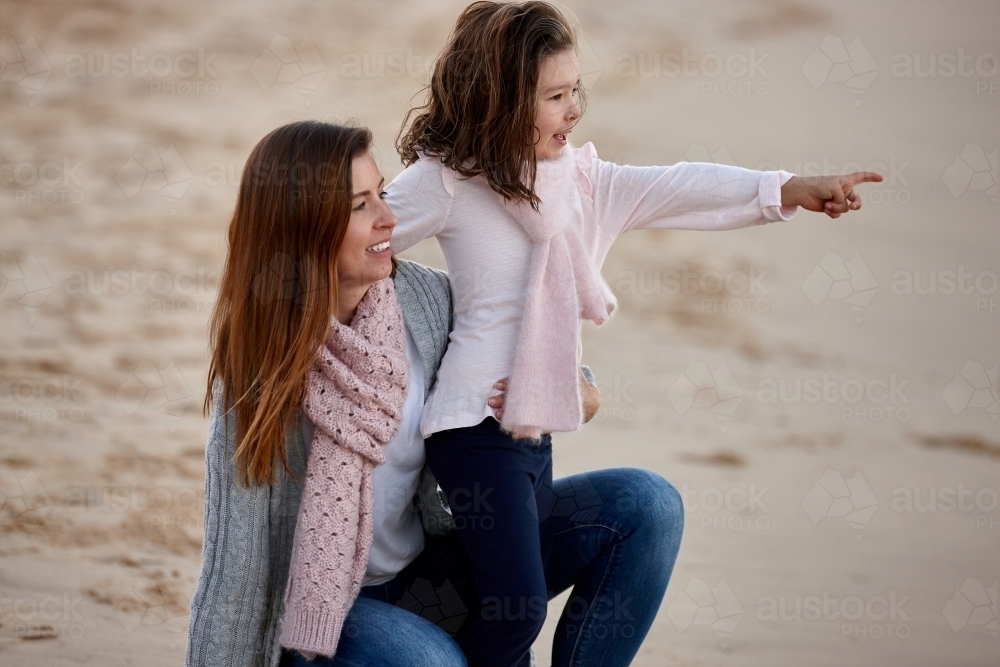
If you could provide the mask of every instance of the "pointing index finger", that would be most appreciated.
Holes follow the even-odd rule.
[[[875,172],[862,171],[860,172],[855,172],[850,174],[846,177],[850,184],[852,186],[860,183],[871,182],[875,183],[883,181],[883,176]]]

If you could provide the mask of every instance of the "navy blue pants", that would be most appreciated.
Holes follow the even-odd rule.
[[[551,551],[553,534],[540,532],[540,523],[551,514],[556,502],[552,489],[552,448],[550,435],[543,435],[540,444],[533,445],[528,441],[517,441],[502,431],[496,419],[487,418],[478,425],[435,433],[425,441],[426,460],[449,502],[461,542],[470,557],[479,606],[458,639],[471,666],[525,666],[529,664],[528,651],[544,624],[549,596],[544,567]]]

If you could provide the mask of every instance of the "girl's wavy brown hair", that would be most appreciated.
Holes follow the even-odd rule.
[[[419,159],[418,151],[439,158],[466,179],[482,174],[492,189],[508,200],[527,201],[537,210],[539,199],[534,191],[536,168],[534,152],[534,126],[539,69],[543,59],[567,49],[577,51],[576,31],[561,11],[547,2],[534,0],[517,4],[480,1],[469,5],[457,20],[446,47],[434,66],[425,105],[409,109],[396,140],[396,147],[406,167]],[[584,103],[583,89],[580,85],[580,104]]]

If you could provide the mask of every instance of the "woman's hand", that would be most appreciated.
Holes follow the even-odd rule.
[[[579,377],[582,400],[583,416],[583,422],[587,423],[595,416],[601,405],[601,396],[599,388],[588,381],[582,370],[580,370]],[[488,399],[488,405],[494,409],[495,416],[498,421],[502,420],[508,381],[508,377],[495,383],[494,388],[502,392]]]
[[[856,172],[843,176],[794,176],[781,187],[781,206],[800,206],[810,211],[826,213],[831,218],[839,218],[841,214],[861,208],[862,200],[855,188],[859,184],[869,182],[882,182],[883,178],[880,174],[873,172]]]
[[[579,372],[580,388],[582,398],[583,416],[583,422],[587,423],[595,416],[599,409],[601,404],[601,394],[599,389],[596,385],[589,382],[581,369]]]
[[[503,416],[503,408],[505,404],[505,396],[507,388],[508,378],[505,378],[495,383],[493,388],[500,390],[501,393],[491,397],[487,401],[489,406],[494,409],[495,416],[498,421],[501,421]]]

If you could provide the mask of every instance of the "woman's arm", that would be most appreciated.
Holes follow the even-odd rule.
[[[221,407],[221,396],[217,392],[212,412],[206,451],[206,465],[204,527],[205,531],[201,572],[191,606],[186,662],[186,667],[211,667],[245,665],[264,666],[270,646],[265,646],[268,576],[270,486],[243,487],[236,482],[235,471],[230,458],[235,427],[234,420],[226,418]]]

